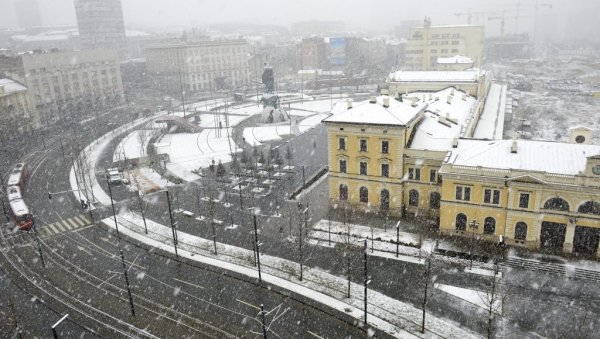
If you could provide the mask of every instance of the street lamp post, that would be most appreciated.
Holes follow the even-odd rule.
[[[368,276],[368,272],[367,263],[368,265],[367,256],[367,240],[365,240],[364,243],[364,249],[363,247],[364,256],[363,260],[364,264],[364,275],[363,279],[364,283],[364,321],[366,327],[367,325],[367,286],[369,282]]]
[[[124,272],[124,276],[125,278],[128,295],[130,307],[130,309],[132,316],[135,316],[135,310],[131,292],[128,276],[127,270],[125,262],[124,255],[122,250],[120,250],[120,254],[123,268]]]
[[[477,221],[474,218],[470,224],[470,228],[472,229],[472,234],[470,247],[469,252],[470,266],[470,270],[472,270],[473,264],[473,248],[474,244],[475,232],[477,229],[479,225]]]
[[[59,339],[58,334],[56,330],[56,327],[60,325],[68,316],[68,314],[65,314],[62,318],[57,321],[51,328],[53,334],[53,338],[55,339]]]
[[[257,263],[258,271],[259,282],[262,282],[261,268],[260,261],[260,254],[258,237],[257,226],[257,222],[256,215],[253,210],[253,219],[254,229],[255,247]]]
[[[111,185],[108,177],[107,175],[106,179],[109,190],[109,194],[110,198],[114,221],[118,239],[120,240],[120,237],[118,228],[118,224],[117,222],[115,209],[113,199]]]
[[[175,229],[175,225],[173,219],[171,204],[169,196],[169,191],[165,189],[168,204],[169,214],[172,231],[174,250],[175,248],[175,253],[176,257],[178,257],[177,244],[177,237]]]

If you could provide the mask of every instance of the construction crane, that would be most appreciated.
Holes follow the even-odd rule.
[[[469,12],[454,13],[455,16],[459,17],[463,16],[467,16],[467,21],[469,25],[472,23],[472,18],[475,17],[482,17],[489,14],[490,13],[484,12],[472,12],[470,8],[468,11]]]

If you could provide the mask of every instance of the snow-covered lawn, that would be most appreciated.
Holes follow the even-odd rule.
[[[283,136],[284,138],[292,134],[293,128],[290,132],[290,127],[288,123],[284,125],[272,125],[268,126],[248,127],[244,129],[243,134],[244,140],[250,145],[260,145],[265,142],[281,140]]]
[[[480,291],[469,289],[437,283],[433,286],[438,289],[468,302],[484,309],[489,309],[492,298],[488,293],[484,291]],[[494,312],[500,314],[502,307],[502,300],[494,300],[496,299],[500,299],[499,295],[494,297],[492,308]]]
[[[214,113],[210,114],[202,113],[198,116],[200,116],[200,126],[204,128],[216,128],[219,126],[219,122],[221,122],[221,125],[224,129],[227,125],[226,120],[228,120],[228,124],[230,127],[238,124],[243,120],[248,118],[248,115],[237,115],[221,113]]]
[[[146,150],[149,142],[155,130],[151,129],[140,129],[132,132],[127,135],[117,146],[114,151],[113,158],[113,162],[122,161],[126,159],[132,159],[141,158],[146,156]]]
[[[209,166],[213,160],[217,163],[220,161],[224,163],[231,161],[231,152],[238,152],[242,150],[236,148],[235,142],[228,136],[228,132],[231,137],[232,128],[227,129],[223,128],[218,136],[219,130],[213,129],[206,129],[199,133],[184,133],[168,134],[163,137],[157,145],[157,152],[161,154],[165,153],[169,155],[169,162],[167,162],[167,169],[175,175],[185,180],[190,181],[200,178],[190,171],[205,168]]]

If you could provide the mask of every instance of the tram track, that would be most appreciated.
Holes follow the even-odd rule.
[[[138,293],[133,293],[133,298],[135,301],[135,307],[141,307],[157,316],[171,321],[175,323],[179,326],[184,326],[196,332],[195,334],[203,337],[222,338],[228,337],[235,338],[236,336],[199,319],[195,318],[149,299]],[[78,267],[70,261],[57,253],[44,240],[40,240],[45,247],[52,252],[53,256],[58,257],[64,264],[54,259],[54,263],[58,265],[73,276],[80,279],[82,275],[89,277],[83,281],[91,286],[106,286],[102,290],[107,291],[112,295],[119,298],[121,302],[128,303],[128,297],[126,296],[127,290],[106,281],[106,280]],[[79,233],[66,232],[62,234],[79,247],[83,248],[91,253],[102,255],[111,260],[117,265],[121,264],[120,259],[109,251],[90,242],[90,246],[70,235]],[[171,289],[176,289],[177,287],[151,276],[145,271],[145,267],[138,265],[133,261],[125,261],[129,268],[137,273],[143,273],[146,278],[150,278]],[[209,331],[200,331],[197,326],[205,327]],[[237,314],[243,317],[250,317],[249,315],[243,314]]]

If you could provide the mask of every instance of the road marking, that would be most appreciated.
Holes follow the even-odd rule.
[[[83,226],[85,226],[85,223],[82,221],[76,216],[72,218],[78,223],[80,227]]]
[[[92,222],[90,221],[89,220],[85,215],[82,214],[78,216],[87,224],[89,224]]]
[[[95,225],[89,225],[75,230],[72,232],[78,232],[92,227]]]
[[[56,229],[59,231],[55,233],[58,233],[62,232],[66,231],[66,230],[63,225],[62,223],[58,222],[55,223]]]
[[[261,310],[259,309],[261,308],[256,306],[241,300],[237,299],[235,300],[241,303],[256,309]]]
[[[185,281],[175,278],[173,278],[173,280],[189,285],[200,289],[204,289],[204,287],[198,285]]]
[[[47,225],[48,229],[47,227],[47,233],[55,234],[58,233],[58,229],[57,231],[56,226],[54,223],[52,224]]]
[[[69,223],[65,220],[61,220],[61,223],[65,226],[66,230],[71,230],[72,228],[71,224]]]
[[[66,220],[73,225],[73,228],[78,228],[79,226],[74,220],[73,222],[73,218],[70,218]]]
[[[325,338],[318,335],[312,332],[307,330],[308,333],[317,338],[324,339],[325,339]]]

